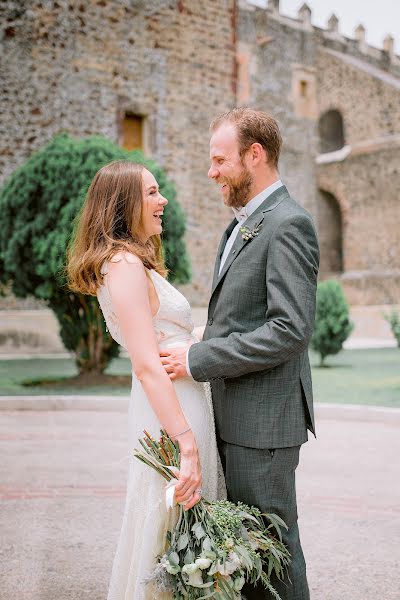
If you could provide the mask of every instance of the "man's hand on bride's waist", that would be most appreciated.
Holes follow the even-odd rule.
[[[170,348],[160,351],[160,355],[161,361],[165,369],[171,380],[173,380],[189,376],[186,366],[187,354],[189,348],[194,341],[183,347]]]

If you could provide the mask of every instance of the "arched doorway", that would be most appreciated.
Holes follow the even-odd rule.
[[[345,142],[343,119],[341,113],[336,110],[329,110],[321,116],[318,124],[319,140],[319,151],[321,154],[335,151],[340,149],[344,146]]]
[[[318,190],[318,231],[320,247],[320,271],[322,275],[343,273],[343,246],[342,219],[340,207],[337,200],[333,194],[323,190]]]

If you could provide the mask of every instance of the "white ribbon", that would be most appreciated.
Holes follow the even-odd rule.
[[[167,511],[168,510],[176,505],[175,496],[175,489],[178,482],[179,473],[179,469],[176,467],[170,466],[165,467],[172,472],[175,478],[167,482],[166,486],[165,499]]]

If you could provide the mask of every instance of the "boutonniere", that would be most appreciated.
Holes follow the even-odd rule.
[[[261,228],[261,224],[257,224],[251,231],[248,227],[244,226],[240,228],[240,231],[242,235],[242,239],[246,241],[249,240],[253,239],[254,237],[258,236],[259,231]]]

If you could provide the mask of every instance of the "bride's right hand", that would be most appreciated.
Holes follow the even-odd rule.
[[[202,478],[200,460],[195,438],[191,430],[178,438],[181,457],[181,463],[179,473],[179,480],[175,488],[175,499],[177,503],[184,504],[184,509],[187,510],[193,507],[201,498],[201,492]]]

